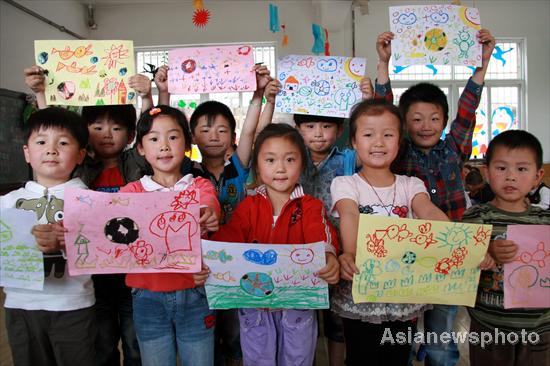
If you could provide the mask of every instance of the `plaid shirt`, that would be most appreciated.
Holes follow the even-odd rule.
[[[440,208],[451,220],[456,221],[460,220],[466,208],[466,202],[465,191],[461,175],[463,164],[469,159],[472,149],[472,140],[475,123],[475,112],[479,104],[483,87],[473,82],[470,78],[459,100],[457,115],[450,127],[450,132],[446,135],[445,139],[440,141],[426,153],[413,144],[408,135],[400,147],[399,153],[392,165],[392,171],[396,174],[415,176],[424,181],[432,202]],[[383,85],[376,83],[375,90],[375,98],[384,99],[389,102],[393,103],[393,95],[390,82]]]

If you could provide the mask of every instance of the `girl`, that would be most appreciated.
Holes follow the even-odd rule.
[[[224,225],[214,236],[213,240],[248,243],[293,244],[312,243],[322,241],[326,243],[326,266],[318,272],[318,276],[329,283],[336,283],[339,277],[335,243],[336,239],[335,231],[326,220],[323,202],[305,194],[301,186],[297,184],[305,164],[306,152],[303,139],[295,129],[285,124],[268,125],[258,136],[253,150],[252,163],[255,176],[263,183],[256,189],[257,195],[247,197],[237,208],[228,224]],[[317,341],[317,322],[314,310],[291,310],[239,309],[239,317],[244,365],[312,365]]]
[[[337,287],[332,300],[332,308],[343,320],[346,343],[347,365],[362,365],[368,360],[370,365],[407,365],[411,345],[380,344],[387,328],[394,337],[397,332],[407,332],[408,328],[414,329],[414,320],[431,306],[422,304],[353,303],[351,292],[353,275],[359,272],[355,264],[356,243],[360,213],[412,218],[413,216],[424,219],[448,221],[446,215],[431,202],[423,183],[419,178],[395,175],[390,170],[390,166],[397,155],[402,134],[402,119],[396,107],[383,101],[369,100],[356,105],[352,111],[350,118],[350,142],[360,158],[363,164],[360,172],[350,176],[335,177],[331,185],[331,191],[334,214],[340,217],[340,231],[343,244],[343,253],[339,258],[342,280]]]
[[[127,274],[126,284],[132,288],[133,300],[133,316],[143,365],[174,365],[176,361],[176,349],[188,365],[213,365],[214,327],[215,320],[213,311],[209,310],[203,285],[208,275],[209,269],[204,266],[201,272],[193,274],[156,273],[152,274]],[[200,190],[200,224],[203,232],[217,230],[220,208],[214,188],[208,180],[201,178],[195,178],[190,174],[183,176],[181,167],[186,151],[190,150],[191,138],[187,120],[179,110],[166,106],[158,106],[143,113],[138,122],[137,129],[137,150],[152,167],[153,176],[145,175],[138,181],[133,182],[121,188],[121,192],[181,191],[192,185]]]

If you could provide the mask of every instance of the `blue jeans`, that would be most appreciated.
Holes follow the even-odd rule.
[[[434,305],[433,309],[425,312],[424,315],[424,328],[425,332],[435,332],[438,334],[445,332],[452,332],[455,318],[457,313],[457,306],[453,305]],[[457,362],[459,358],[459,353],[456,343],[451,340],[449,343],[444,344],[440,342],[433,344],[425,344],[425,348],[426,353],[425,366],[454,366]]]
[[[141,352],[142,364],[149,366],[175,365],[177,352],[180,354],[180,359],[184,361],[186,366],[212,366],[214,361],[214,335],[215,315],[213,311],[208,308],[204,287],[200,287],[170,292],[155,292],[143,289],[132,289],[133,299],[134,322]]]

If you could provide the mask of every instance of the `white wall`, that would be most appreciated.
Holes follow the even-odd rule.
[[[23,74],[23,69],[36,63],[34,59],[34,39],[75,39],[71,36],[59,30],[4,2],[0,1],[0,87],[23,92],[30,92],[24,83]],[[55,1],[25,1],[17,0],[18,3],[84,37],[88,37],[88,29],[85,22],[86,14],[84,6],[80,3],[73,0]]]

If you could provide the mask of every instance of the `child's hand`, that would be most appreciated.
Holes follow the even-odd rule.
[[[484,258],[482,262],[480,263],[479,268],[482,270],[487,270],[495,266],[496,263],[489,253],[486,253]]]
[[[39,66],[35,65],[28,68],[24,69],[25,82],[28,87],[35,93],[41,93],[45,92],[45,78],[44,69]]]
[[[265,89],[264,95],[266,99],[266,102],[274,104],[275,102],[276,96],[281,90],[282,86],[281,83],[276,79],[272,79],[267,85]]]
[[[202,207],[200,210],[200,215],[199,224],[201,228],[201,235],[206,234],[204,233],[216,231],[219,229],[219,220],[216,213],[212,208],[208,207]]]
[[[477,37],[479,41],[482,45],[482,62],[483,66],[487,66],[490,60],[492,54],[496,45],[496,41],[488,29],[481,29],[478,33]]]
[[[210,271],[209,267],[204,264],[202,265],[202,269],[201,271],[197,273],[193,273],[193,279],[196,286],[200,286],[204,285],[210,273]]]
[[[351,253],[343,253],[338,258],[340,265],[340,277],[345,280],[352,281],[354,274],[359,274],[359,270],[357,268],[355,264],[355,255]]]
[[[330,284],[334,284],[338,283],[339,279],[339,264],[337,258],[331,253],[326,252],[326,266],[321,269],[317,272],[317,275],[328,283]]]
[[[60,240],[61,237],[64,233],[64,228],[59,224],[40,224],[33,226],[31,234],[35,236],[37,245],[40,251],[44,253],[53,253],[58,251],[62,249],[62,243],[64,247],[64,239]]]
[[[137,74],[132,76],[131,76],[128,83],[129,87],[135,89],[139,96],[143,97],[148,97],[151,93],[151,82],[147,76],[141,74]]]
[[[157,73],[155,74],[154,81],[158,89],[159,93],[167,93],[168,91],[168,81],[167,77],[168,71],[168,65],[164,65],[159,67]]]
[[[379,35],[376,42],[376,47],[380,62],[389,63],[391,56],[391,42],[394,38],[394,33],[390,32],[384,32]]]
[[[512,261],[516,258],[518,247],[516,243],[510,240],[504,240],[498,239],[500,240],[494,240],[490,242],[489,247],[489,252],[492,257],[499,263],[507,263]]]
[[[360,88],[362,95],[363,100],[366,100],[373,99],[374,95],[374,89],[370,78],[368,77],[363,77],[360,82]]]
[[[266,66],[260,65],[254,65],[254,70],[256,74],[257,88],[259,90],[264,90],[265,88],[272,79],[270,75],[270,71],[269,70]]]

